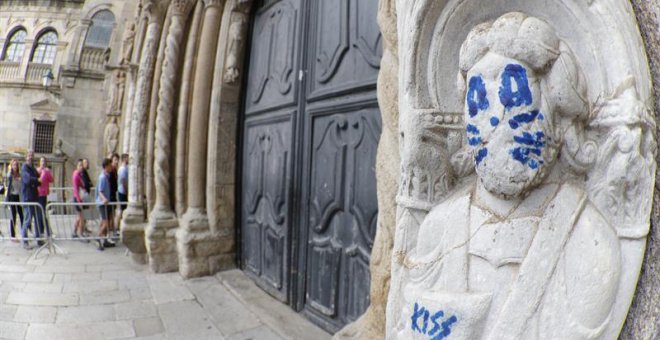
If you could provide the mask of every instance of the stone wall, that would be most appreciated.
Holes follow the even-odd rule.
[[[25,150],[32,146],[31,135],[32,119],[56,120],[54,146],[56,150],[58,140],[62,139],[62,149],[68,160],[66,167],[66,185],[70,185],[70,174],[77,158],[88,158],[91,164],[90,171],[93,178],[97,175],[101,160],[107,152],[104,141],[104,131],[109,118],[109,100],[113,95],[114,80],[113,76],[121,58],[122,41],[126,24],[132,17],[137,4],[132,0],[111,1],[107,0],[82,0],[78,1],[43,1],[27,4],[23,1],[3,2],[0,6],[0,49],[4,49],[6,37],[17,27],[24,27],[27,32],[26,48],[21,66],[27,69],[27,75],[18,77],[5,74],[0,79],[0,118],[4,122],[0,127],[0,150]],[[43,89],[41,71],[31,74],[32,63],[29,59],[38,34],[47,29],[54,29],[58,36],[56,60],[50,68],[55,76],[51,89]],[[81,60],[84,42],[93,15],[102,10],[110,10],[116,18],[107,56],[101,50],[94,58]]]
[[[619,339],[660,339],[660,194],[660,176],[656,173],[656,190],[654,196],[654,205],[651,220],[651,227],[643,266],[634,299],[625,324]],[[660,3],[656,1],[642,0],[631,0],[635,11],[648,56],[653,82],[656,121],[660,123]]]

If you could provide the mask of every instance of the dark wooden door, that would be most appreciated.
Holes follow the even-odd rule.
[[[245,104],[245,117],[243,135],[242,226],[242,264],[244,269],[264,289],[279,299],[301,310],[313,321],[331,332],[360,316],[369,304],[369,257],[376,229],[377,203],[376,197],[375,158],[381,125],[375,90],[381,55],[381,36],[376,23],[378,0],[281,0],[259,2],[254,21]]]

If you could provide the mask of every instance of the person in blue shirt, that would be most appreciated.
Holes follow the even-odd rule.
[[[109,224],[109,219],[112,215],[112,210],[113,206],[109,205],[111,197],[110,174],[112,170],[112,160],[108,158],[105,158],[102,163],[103,170],[98,179],[98,184],[96,201],[101,218],[101,223],[99,231],[98,250],[102,251],[106,247],[112,247],[116,244],[108,240],[102,240],[107,237]]]
[[[22,202],[27,203],[38,203],[38,188],[40,184],[40,176],[37,170],[32,164],[34,153],[32,150],[28,150],[25,163],[22,165],[21,172],[21,194]],[[27,232],[33,218],[35,219],[36,225],[34,232],[35,237],[39,239],[44,227],[44,219],[43,210],[34,205],[26,205],[23,209],[25,213],[25,218],[22,227],[22,244],[24,249],[30,249],[29,243],[27,240]],[[43,240],[38,240],[38,245],[43,245]]]

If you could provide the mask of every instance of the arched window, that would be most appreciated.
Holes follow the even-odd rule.
[[[103,10],[96,13],[91,20],[92,21],[86,37],[84,47],[105,48],[109,46],[115,21],[114,15],[108,10]]]
[[[52,64],[54,63],[57,50],[57,41],[58,37],[56,32],[52,31],[48,31],[41,35],[38,40],[32,56],[31,62],[35,63],[44,64]]]
[[[14,32],[9,39],[7,43],[3,60],[10,62],[18,62],[20,63],[25,51],[25,41],[27,34],[25,29],[19,29]]]

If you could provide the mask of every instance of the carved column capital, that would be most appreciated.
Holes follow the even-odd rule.
[[[162,15],[167,9],[170,1],[168,0],[143,0],[143,7],[144,13],[147,17],[149,21],[159,21]]]
[[[204,1],[205,9],[213,7],[220,8],[223,6],[224,6],[225,0],[202,0]]]
[[[170,2],[171,12],[172,16],[186,16],[189,14],[196,2],[196,0],[172,0],[171,4]]]

